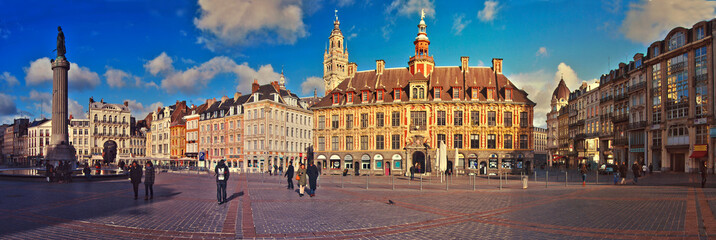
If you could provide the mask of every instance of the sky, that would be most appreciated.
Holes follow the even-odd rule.
[[[262,84],[278,80],[282,70],[285,75],[287,88],[300,96],[312,96],[315,88],[322,95],[323,54],[336,14],[340,20],[350,61],[357,63],[359,71],[375,69],[375,60],[384,59],[388,68],[405,67],[414,50],[413,43],[422,8],[426,13],[427,34],[431,41],[430,50],[437,66],[458,66],[461,56],[470,56],[470,66],[491,66],[491,58],[503,58],[503,73],[536,102],[534,125],[544,126],[552,91],[562,76],[572,90],[585,81],[592,81],[622,63],[631,60],[636,53],[643,53],[651,42],[661,40],[674,27],[690,27],[697,22],[715,18],[716,2],[703,0],[595,0],[583,1],[561,0],[491,0],[487,1],[417,0],[173,0],[146,1],[130,0],[80,1],[58,0],[49,1],[0,1],[0,123],[8,123],[19,117],[38,118],[51,116],[51,59],[55,57],[57,26],[62,26],[66,42],[67,58],[72,64],[69,73],[69,112],[76,117],[86,115],[90,97],[112,103],[128,101],[133,117],[142,118],[158,107],[171,105],[179,101],[200,105],[210,98],[233,96],[235,92],[249,93],[254,78]]]

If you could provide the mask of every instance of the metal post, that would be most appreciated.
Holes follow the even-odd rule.
[[[499,189],[502,190],[502,172],[499,172],[499,179],[500,177],[499,182],[500,186],[499,184]]]
[[[370,174],[369,173],[366,177],[366,191],[369,187],[369,178]]]
[[[340,179],[342,180],[340,180],[341,186],[341,188],[344,188],[343,180],[342,176]]]
[[[536,183],[537,179],[537,173],[535,169],[534,174],[534,180]]]
[[[393,176],[391,176],[392,190],[395,190],[395,181],[394,183],[395,177]]]
[[[423,176],[421,173],[420,180],[420,191],[424,190],[423,189]]]
[[[547,188],[548,184],[548,180],[549,176],[548,175],[549,171],[547,169],[546,173],[545,182],[545,188]]]
[[[475,189],[475,175],[471,176],[472,178],[473,191],[475,191],[476,187]]]
[[[569,172],[565,171],[565,187],[567,187],[568,181],[568,173]]]
[[[451,178],[446,178],[446,191],[449,191],[449,184],[450,180],[449,179]]]

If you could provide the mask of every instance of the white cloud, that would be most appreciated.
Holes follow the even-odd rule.
[[[485,66],[484,62],[482,60],[478,60],[478,66]]]
[[[33,89],[30,92],[29,96],[25,97],[21,97],[22,100],[30,102],[32,107],[40,113],[40,116],[51,116],[52,110],[52,95],[47,92],[39,92]]]
[[[137,87],[142,87],[159,89],[159,86],[154,82],[153,81],[143,82],[141,78],[136,76],[134,76],[135,84],[133,84]]]
[[[387,7],[386,12],[390,13],[396,10],[398,14],[404,16],[409,16],[413,14],[420,14],[421,10],[425,10],[425,14],[428,16],[435,17],[435,12],[434,1],[428,0],[395,0]]]
[[[131,75],[121,70],[115,69],[110,68],[112,67],[108,67],[108,68],[104,75],[102,75],[106,78],[107,84],[111,87],[116,88],[120,88],[126,86],[125,79],[130,79]]]
[[[207,38],[202,38],[207,47],[214,48],[217,43],[228,46],[238,45],[257,44],[262,42],[294,44],[298,38],[302,38],[308,35],[303,19],[302,0],[273,0],[251,1],[219,0],[198,0],[200,17],[194,18],[194,26],[208,34]]]
[[[76,90],[80,91],[94,88],[100,84],[100,79],[98,74],[85,67],[81,67],[75,63],[70,63],[70,69],[68,73],[68,86],[70,90]],[[46,57],[31,62],[30,67],[23,68],[26,73],[25,81],[27,85],[37,85],[49,82],[51,83],[53,75],[50,59]]]
[[[465,20],[465,14],[455,14],[453,18],[453,24],[452,29],[455,35],[460,35],[467,25],[471,23],[471,20]]]
[[[334,1],[338,7],[342,7],[349,6],[353,4],[354,4],[355,1],[353,0],[334,0]]]
[[[156,110],[157,108],[164,107],[164,105],[160,102],[156,102],[151,104],[147,107],[146,107],[140,102],[135,101],[137,100],[124,99],[128,102],[128,106],[130,110],[132,116],[134,116],[137,120],[138,121],[143,119],[150,113]]]
[[[162,52],[160,55],[144,64],[144,68],[153,75],[155,76],[160,73],[168,73],[174,71],[173,64],[173,60],[165,53],[167,52]]]
[[[87,118],[87,114],[85,112],[83,108],[83,105],[80,104],[76,101],[72,99],[68,99],[68,113],[72,115],[75,118]]]
[[[500,2],[494,1],[489,0],[484,2],[484,8],[478,12],[478,18],[483,22],[489,22],[493,20],[496,16],[501,8],[501,6],[498,6]]]
[[[549,54],[546,48],[547,47],[540,47],[536,53],[535,56],[545,56],[543,57],[549,56]]]
[[[0,74],[0,80],[4,80],[7,84],[9,87],[19,84],[19,82],[16,77],[12,75],[8,72],[2,72],[4,73]]]
[[[614,14],[618,13],[621,9],[621,0],[602,0],[602,6],[604,10],[610,13]]]
[[[196,62],[194,60],[186,58],[180,58],[181,61],[186,64],[195,64]]]
[[[11,115],[17,113],[17,110],[15,102],[15,97],[1,93],[0,94],[0,116]]]
[[[223,56],[217,56],[198,66],[195,66],[183,71],[175,71],[165,74],[165,78],[161,80],[161,87],[170,93],[180,92],[188,94],[196,94],[202,89],[206,87],[217,74],[226,73],[232,73],[236,76],[237,84],[236,90],[249,92],[253,79],[257,79],[261,84],[265,84],[271,81],[276,81],[281,77],[279,73],[275,72],[271,65],[262,65],[256,71],[246,63],[238,64],[230,58]]]
[[[325,91],[325,87],[323,79],[319,77],[314,76],[310,76],[312,77],[309,77],[301,84],[302,94],[307,94],[312,93],[315,89],[319,95],[323,95]]]
[[[543,69],[533,72],[513,74],[507,77],[519,88],[522,89],[528,93],[528,97],[537,104],[534,109],[534,120],[533,122],[535,126],[546,126],[546,115],[550,110],[550,104],[553,91],[557,86],[562,76],[564,76],[565,82],[570,90],[577,89],[584,80],[580,79],[575,71],[568,65],[563,62],[557,66],[557,71],[553,74]]]
[[[688,28],[698,21],[714,18],[714,13],[716,9],[716,2],[704,0],[682,0],[678,1],[668,0],[642,0],[640,3],[631,3],[625,19],[622,23],[620,30],[630,40],[647,44],[662,38],[672,29],[676,27],[681,26]]]

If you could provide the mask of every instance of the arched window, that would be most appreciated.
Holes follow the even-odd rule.
[[[126,116],[124,117],[123,118],[122,122],[125,123],[126,123]]]
[[[117,116],[114,117],[114,121],[116,124],[117,120]]]
[[[669,40],[669,51],[673,50],[682,46],[683,46],[685,42],[685,38],[683,33],[681,32],[677,32],[679,33],[675,33]]]
[[[94,116],[94,121],[96,122],[98,119],[98,117],[96,113]]]
[[[103,121],[106,122],[107,121],[107,117],[105,114],[103,117]]]

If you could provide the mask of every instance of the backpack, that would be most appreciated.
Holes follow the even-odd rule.
[[[218,175],[217,179],[222,181],[225,180],[225,169],[222,167],[218,169]]]

